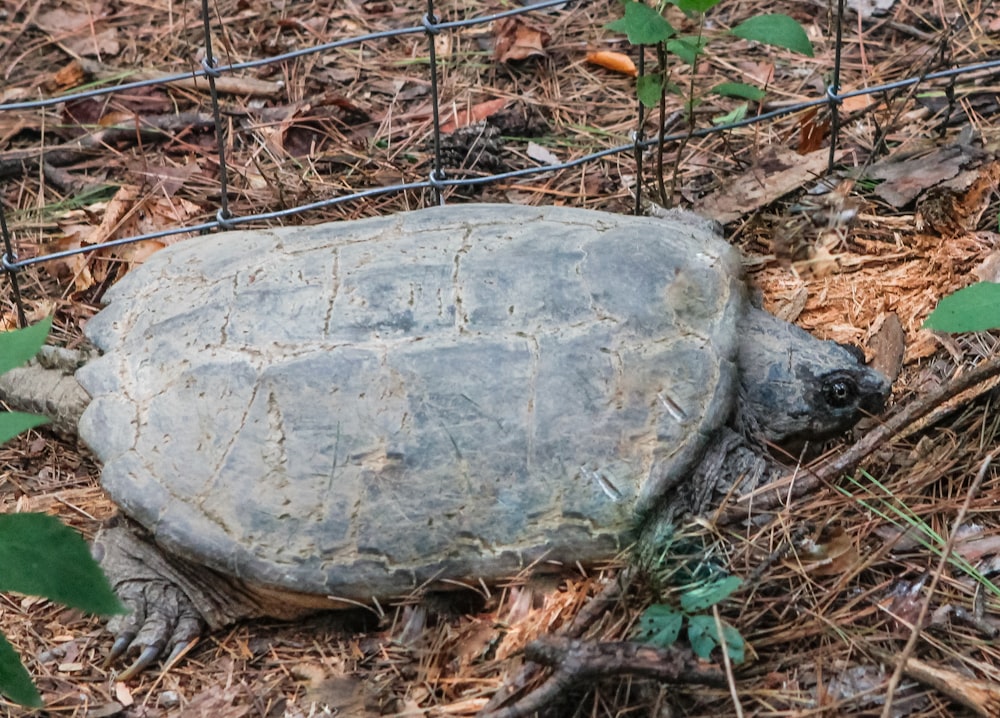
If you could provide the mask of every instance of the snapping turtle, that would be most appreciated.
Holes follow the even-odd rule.
[[[630,543],[640,522],[681,510],[699,510],[715,485],[736,480],[724,459],[736,448],[761,455],[764,443],[833,435],[882,405],[890,384],[848,348],[812,336],[750,305],[741,275],[739,255],[694,214],[654,220],[567,208],[463,205],[312,227],[234,232],[195,239],[161,250],[108,292],[109,305],[88,323],[85,333],[104,352],[75,375],[92,398],[79,423],[80,434],[103,463],[102,483],[126,515],[142,526],[150,543],[135,541],[123,528],[105,533],[98,546],[113,581],[134,613],[119,625],[118,653],[134,640],[147,664],[165,644],[189,639],[203,620],[214,627],[248,615],[291,616],[341,598],[349,603],[401,595],[439,580],[500,579],[536,561],[590,562],[614,556]]]

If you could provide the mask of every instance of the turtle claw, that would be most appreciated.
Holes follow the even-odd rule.
[[[135,634],[124,633],[117,636],[105,660],[102,665],[103,668],[108,668],[116,660],[125,654],[135,637]]]
[[[117,676],[117,680],[123,681],[134,677],[166,654],[165,664],[169,664],[186,650],[200,634],[202,625],[199,616],[176,595],[168,595],[171,600],[165,601],[160,585],[146,584],[136,594],[120,590],[124,601],[131,610],[130,614],[109,625],[110,629],[115,630],[116,636],[105,662],[105,667],[125,655],[138,655],[132,663]]]
[[[115,678],[119,681],[126,681],[140,673],[156,661],[161,652],[161,647],[156,645],[147,645],[141,651],[137,659]]]
[[[184,654],[197,643],[198,638],[196,637],[184,642],[179,642],[174,644],[172,649],[163,661],[165,666],[168,667],[172,665],[176,660]]]

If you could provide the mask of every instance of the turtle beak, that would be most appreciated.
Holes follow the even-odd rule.
[[[891,382],[879,371],[873,368],[865,366],[858,382],[859,394],[859,407],[860,411],[869,415],[875,415],[881,412],[891,392]]]

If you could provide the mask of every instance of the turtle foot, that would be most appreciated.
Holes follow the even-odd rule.
[[[115,638],[105,666],[126,655],[137,655],[136,659],[118,676],[118,680],[128,680],[165,655],[168,663],[187,648],[189,644],[201,634],[205,622],[195,604],[178,583],[177,571],[154,545],[143,540],[126,528],[117,526],[103,530],[93,546],[95,554],[128,613],[111,619],[107,626]]]

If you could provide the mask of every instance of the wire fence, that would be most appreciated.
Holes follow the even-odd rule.
[[[848,99],[864,95],[879,95],[888,100],[893,94],[933,80],[946,80],[945,96],[954,104],[954,81],[961,75],[994,71],[1000,67],[1000,59],[958,66],[848,92],[840,92],[841,29],[845,18],[844,0],[840,0],[833,19],[836,36],[836,58],[825,94],[733,122],[647,138],[643,134],[645,107],[636,101],[636,129],[630,142],[592,152],[565,162],[557,162],[479,176],[451,177],[443,157],[439,91],[440,76],[435,51],[435,38],[439,35],[516,16],[567,6],[566,0],[547,0],[501,12],[448,21],[439,20],[433,0],[428,0],[425,14],[406,27],[355,36],[250,61],[220,66],[213,44],[213,15],[208,0],[201,0],[201,13],[204,35],[204,57],[199,70],[91,89],[39,100],[0,104],[0,114],[18,111],[30,111],[144,88],[203,78],[208,84],[217,150],[219,201],[214,220],[119,238],[97,245],[85,246],[19,259],[6,219],[5,209],[0,202],[0,233],[4,247],[0,267],[8,279],[21,326],[26,324],[18,274],[33,265],[98,250],[186,233],[224,230],[291,217],[322,208],[410,190],[430,191],[438,203],[444,204],[446,188],[476,186],[573,168],[616,155],[633,155],[641,177],[643,154],[647,149],[768,122],[815,108],[827,107],[831,117],[829,171],[833,170],[842,125],[841,106]],[[335,50],[421,33],[426,39],[433,132],[433,162],[425,180],[396,183],[349,192],[278,210],[237,215],[231,211],[228,200],[230,180],[226,154],[225,120],[215,83],[223,76]],[[639,211],[643,182],[635,183],[635,212]],[[644,69],[645,54],[638,50],[640,75]]]

